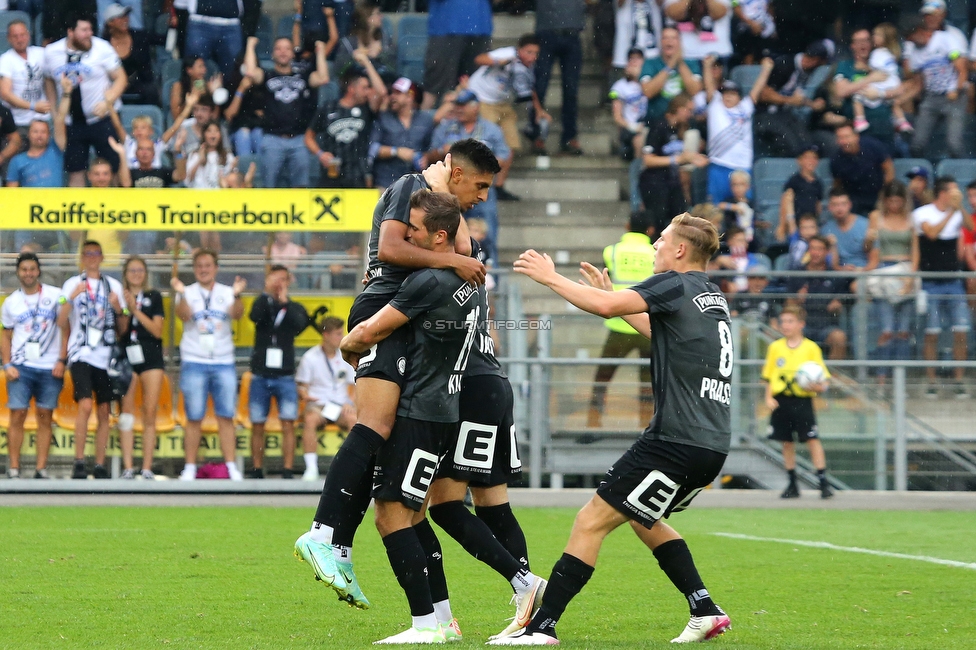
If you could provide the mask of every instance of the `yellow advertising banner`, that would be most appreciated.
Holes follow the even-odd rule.
[[[178,429],[171,432],[158,434],[153,458],[184,458],[183,431]],[[344,439],[346,434],[333,428],[328,428],[317,433],[318,446],[317,453],[322,456],[334,456]],[[73,432],[65,429],[55,428],[49,454],[57,457],[74,456]],[[207,459],[222,457],[218,438],[216,434],[204,434],[201,439],[200,454]],[[282,453],[282,435],[278,433],[267,433],[265,440],[265,457],[280,457]],[[250,432],[239,429],[236,438],[237,455],[250,458]],[[36,456],[37,442],[36,431],[25,432],[21,453],[25,456]],[[121,456],[121,447],[117,432],[113,429],[109,440],[108,456]],[[7,432],[3,430],[0,434],[0,456],[6,456],[8,452]],[[87,456],[95,456],[94,433],[89,433],[85,452]],[[142,437],[137,433],[134,440],[135,457],[142,457]],[[297,453],[301,455],[300,431],[296,431],[299,449]]]
[[[187,231],[221,231],[366,232],[371,229],[372,213],[379,196],[378,189],[237,189],[214,190],[126,188],[8,188],[3,191],[3,229],[32,230],[72,230],[95,229]]]

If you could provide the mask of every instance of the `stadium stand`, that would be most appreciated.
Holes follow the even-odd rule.
[[[17,10],[11,11],[0,11],[0,54],[11,48],[7,38],[7,30],[10,23],[17,21],[21,21],[29,26],[32,24],[30,15],[25,12]]]

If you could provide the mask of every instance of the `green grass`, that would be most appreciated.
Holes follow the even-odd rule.
[[[350,609],[312,579],[311,570],[291,557],[292,543],[306,529],[312,513],[309,509],[237,508],[0,508],[0,648],[359,648],[403,629],[408,621],[405,599],[396,584],[377,535],[368,522],[358,535],[355,559],[358,576],[374,608],[366,612]],[[718,531],[807,540],[976,562],[976,524],[971,513],[708,510],[692,510],[675,517],[673,523],[686,536],[710,592],[732,617],[734,630],[709,644],[716,648],[919,648],[975,648],[976,642],[976,571],[910,561],[779,544],[725,539],[708,534]],[[564,646],[571,648],[665,648],[687,621],[687,606],[656,565],[653,557],[625,527],[607,539],[594,579],[568,609],[558,629]],[[453,607],[466,637],[457,647],[478,647],[511,616],[509,585],[441,533]],[[526,530],[534,569],[547,576],[566,540],[575,512],[563,509],[522,509],[517,512]]]

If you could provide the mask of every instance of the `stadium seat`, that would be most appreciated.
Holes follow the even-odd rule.
[[[43,33],[43,12],[37,15],[32,23],[31,28],[32,44],[36,46],[42,46],[44,36]]]
[[[739,65],[732,69],[729,75],[730,79],[739,85],[742,90],[743,95],[747,95],[758,77],[761,69],[760,65]]]
[[[212,396],[208,396],[206,412],[201,423],[201,431],[205,434],[218,433],[218,423],[216,415]],[[179,396],[176,418],[176,423],[185,429],[188,422],[185,411],[184,399],[182,391]]]
[[[0,34],[3,34],[0,38],[0,53],[1,53],[11,48],[6,36],[9,24],[15,21],[23,21],[29,28],[32,23],[29,14],[22,11],[13,10],[9,11],[0,11]]]
[[[155,46],[155,70],[158,78],[161,70],[161,66],[164,62],[173,60],[173,53],[166,50],[164,46]],[[164,36],[168,34],[170,16],[168,12],[157,16],[153,23],[153,30],[155,34]]]
[[[396,40],[398,45],[403,37],[422,37],[426,39],[428,34],[427,19],[427,15],[403,15],[399,20],[396,32]],[[386,17],[384,19],[383,30],[387,29]]]
[[[293,33],[292,30],[294,23],[294,18],[292,14],[288,14],[281,17],[277,22],[275,34],[275,38],[279,38],[283,37],[292,38]]]
[[[790,266],[790,258],[789,254],[783,254],[778,256],[774,261],[773,266],[773,271],[788,271]]]
[[[753,192],[756,211],[764,219],[774,224],[778,223],[778,214],[783,185],[797,170],[796,160],[790,158],[761,158],[755,161],[753,168]]]
[[[165,433],[173,431],[176,427],[176,423],[173,413],[173,399],[171,383],[168,376],[164,372],[162,385],[158,402],[156,421],[156,433]],[[143,402],[142,385],[139,381],[136,386],[135,399],[135,420],[134,431],[143,432]]]
[[[273,42],[275,37],[274,32],[274,27],[270,18],[266,13],[261,13],[255,35],[258,37],[259,41],[256,48],[256,54],[259,59],[270,59]]]
[[[154,128],[154,137],[159,138],[163,132],[166,121],[163,112],[158,106],[152,105],[142,105],[132,104],[130,105],[123,105],[119,111],[119,116],[125,129],[131,134],[132,130],[132,121],[135,117],[144,115],[148,116],[152,119]]]
[[[0,429],[5,431],[9,429],[11,413],[7,405],[8,398],[7,389],[7,379],[5,373],[0,373]],[[35,400],[32,399],[24,426],[25,431],[33,431],[37,429],[36,408]]]
[[[398,75],[406,77],[419,84],[423,82],[426,49],[427,45],[427,36],[412,36],[404,35],[397,43],[397,71]]]
[[[900,158],[894,159],[895,179],[903,183],[909,182],[905,175],[914,167],[919,166],[924,168],[928,171],[930,182],[934,177],[935,173],[932,165],[928,160],[919,158]]]
[[[53,414],[53,421],[58,427],[72,431],[74,430],[77,413],[77,404],[74,400],[73,387],[70,371],[66,370],[64,376],[64,381],[63,388],[59,396],[58,403]],[[97,409],[93,407],[88,424],[88,431],[91,432],[97,430]]]

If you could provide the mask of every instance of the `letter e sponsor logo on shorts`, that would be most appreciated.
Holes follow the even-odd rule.
[[[627,497],[623,504],[655,520],[660,519],[674,498],[680,486],[658,470],[653,470],[647,476]]]
[[[438,462],[438,456],[415,448],[401,484],[401,490],[405,493],[421,500],[425,498],[430,485],[433,479]]]
[[[465,421],[460,426],[457,443],[453,460],[456,465],[463,467],[482,469],[488,471],[492,467],[496,442],[497,426]]]

